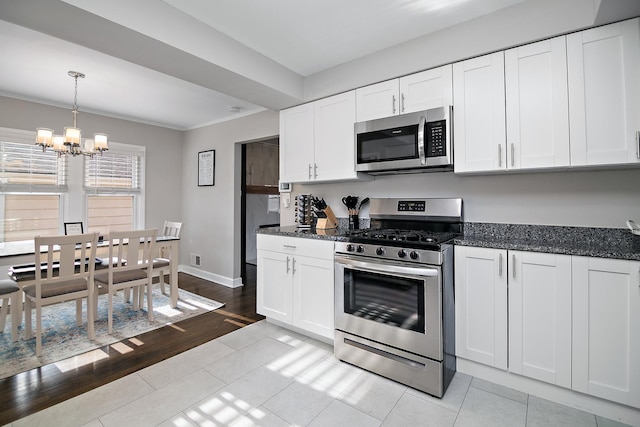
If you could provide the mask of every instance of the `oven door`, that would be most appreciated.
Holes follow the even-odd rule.
[[[335,256],[335,326],[338,330],[440,361],[443,357],[442,338],[442,278],[440,266],[418,266],[379,260],[373,261],[339,255]]]

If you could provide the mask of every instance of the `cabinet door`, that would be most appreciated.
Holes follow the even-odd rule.
[[[317,181],[348,179],[353,179],[357,177],[355,170],[355,156],[354,125],[356,118],[355,90],[314,102],[315,114],[315,162],[317,166],[314,174]]]
[[[452,65],[450,64],[444,66],[403,77],[399,79],[400,91],[400,112],[401,114],[452,105],[453,101],[452,70]]]
[[[509,371],[561,386],[571,388],[571,256],[529,252],[509,251],[509,284],[508,288],[509,308]]]
[[[268,251],[258,249],[257,254],[257,294],[256,311],[260,314],[290,324],[293,318],[292,309],[292,279],[291,272],[293,256],[288,254],[278,252]]]
[[[293,265],[293,325],[303,329],[333,340],[334,330],[334,264],[333,259],[324,259],[296,256]]]
[[[280,181],[287,182],[307,182],[313,180],[314,156],[314,110],[312,102],[300,106],[280,111]]]
[[[504,55],[502,51],[492,54],[460,62],[453,64],[454,110],[454,169],[456,173],[467,172],[502,170],[506,169],[506,154],[504,66]]]
[[[505,51],[506,120],[507,144],[507,168],[511,169],[568,166],[570,161],[569,148],[569,120],[567,82],[566,50],[565,37],[563,36],[515,48]]]
[[[356,110],[358,122],[392,116],[399,114],[399,80],[396,79],[356,89]]]
[[[507,369],[507,251],[483,248],[455,246],[455,272],[456,356],[503,369]]]
[[[572,369],[572,388],[578,391],[635,407],[640,407],[640,262],[575,256],[572,260],[573,286],[573,346]]]
[[[632,163],[640,162],[639,158],[637,133],[640,129],[640,80],[637,75],[640,68],[640,18],[633,19],[567,35],[571,145],[571,165],[586,165]]]

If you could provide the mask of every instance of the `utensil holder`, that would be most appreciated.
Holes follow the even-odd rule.
[[[351,230],[355,230],[359,229],[359,216],[357,215],[349,215],[349,229]]]

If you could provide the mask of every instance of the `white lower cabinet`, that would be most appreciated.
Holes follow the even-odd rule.
[[[257,312],[265,316],[327,338],[333,339],[334,329],[334,243],[330,241],[258,234],[257,239]]]
[[[571,389],[571,256],[531,252],[508,251],[508,263],[509,359],[508,370],[512,372]]]
[[[499,250],[473,247],[455,246],[455,294],[456,356],[502,369],[507,369],[507,270],[506,250]]]
[[[640,300],[640,262],[633,261],[461,246],[455,246],[456,356],[587,394],[640,409]]]
[[[638,408],[640,407],[640,262],[633,261],[593,258],[575,256],[573,260],[573,329],[572,388],[581,392]]]

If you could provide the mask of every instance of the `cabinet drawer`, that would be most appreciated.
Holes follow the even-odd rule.
[[[333,259],[334,251],[334,242],[332,241],[313,239],[257,234],[257,250],[264,250],[287,253],[316,258],[329,259]]]

